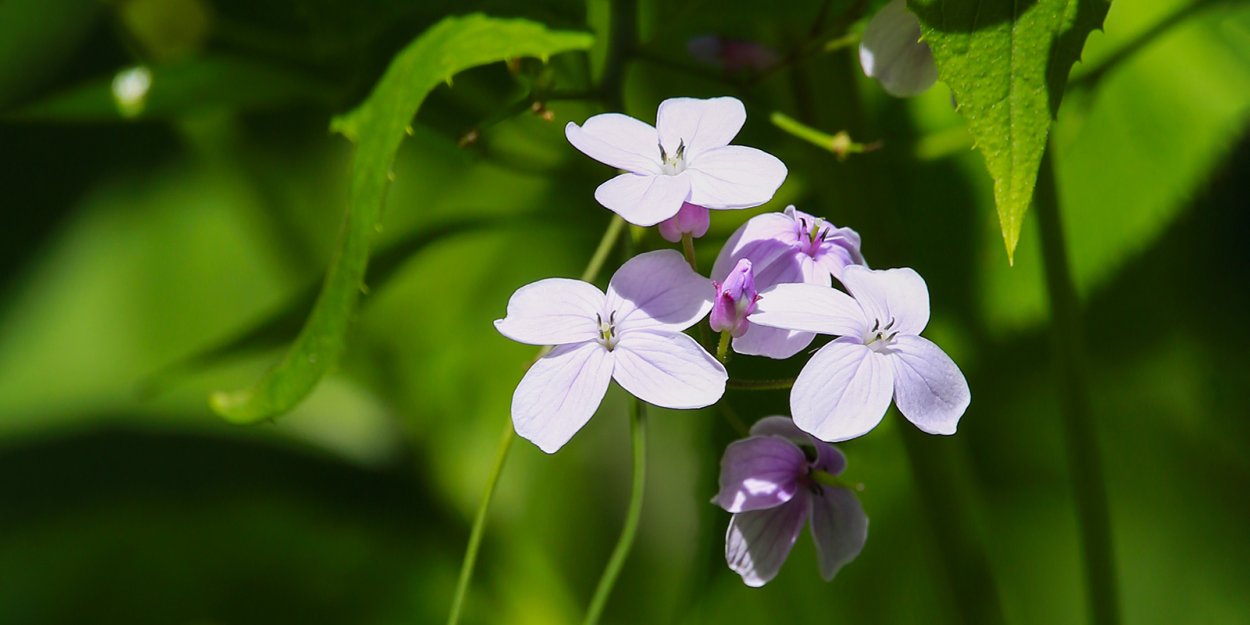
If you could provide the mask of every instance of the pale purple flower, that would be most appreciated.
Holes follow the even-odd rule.
[[[907,9],[905,0],[893,0],[874,15],[865,29],[860,45],[860,63],[866,75],[879,81],[884,89],[890,94],[897,97],[909,97],[917,95],[929,89],[937,80],[937,72],[930,47],[921,40],[921,26],[917,17]]]
[[[758,206],[770,200],[787,175],[787,170],[780,160],[758,149],[728,144],[745,124],[746,114],[742,102],[729,96],[709,99],[671,98],[660,103],[655,126],[618,113],[599,114],[590,118],[581,126],[571,123],[566,126],[566,137],[576,148],[596,160],[626,172],[600,185],[595,192],[596,200],[631,223],[641,226],[652,226],[676,215],[685,202],[711,209],[737,209]]]
[[[839,336],[814,354],[797,377],[789,400],[796,425],[824,441],[841,441],[864,435],[880,422],[893,399],[902,414],[925,433],[951,435],[970,402],[970,390],[960,369],[938,346],[919,335],[929,321],[929,297],[925,281],[912,269],[873,270],[852,265],[844,270],[841,280],[853,297],[836,289],[806,284],[781,284],[764,294],[752,319],[753,324]]]
[[[658,223],[658,230],[661,236],[669,242],[676,243],[681,241],[683,234],[689,234],[694,238],[699,238],[705,235],[710,225],[710,215],[708,209],[685,201],[675,216]]]
[[[759,587],[773,579],[786,559],[806,522],[810,520],[810,531],[817,553],[821,575],[827,581],[832,580],[838,570],[859,555],[867,539],[868,520],[854,492],[850,488],[830,486],[813,480],[812,471],[821,471],[836,476],[845,469],[846,461],[841,451],[800,431],[789,418],[775,416],[762,419],[751,428],[751,437],[733,442],[727,447],[721,462],[720,491],[712,501],[733,514],[726,535],[726,559],[730,568],[739,574],[748,586]]]
[[[756,287],[766,298],[768,289],[778,284],[800,282],[828,286],[832,284],[832,277],[840,277],[845,266],[865,264],[860,248],[860,236],[851,228],[840,228],[789,205],[784,212],[765,213],[750,219],[729,238],[713,266],[712,278],[722,282],[742,258],[752,262]],[[734,339],[732,346],[737,353],[781,359],[789,358],[808,346],[815,334],[752,325],[744,335]]]
[[[755,285],[751,261],[743,257],[723,282],[714,282],[716,293],[709,319],[711,328],[718,333],[728,331],[734,337],[741,337],[750,328],[747,316],[755,311],[759,295]]]
[[[502,335],[525,344],[557,346],[528,370],[513,395],[512,416],[516,432],[550,454],[558,450],[595,414],[611,379],[639,399],[661,407],[677,409],[701,408],[715,403],[724,392],[727,375],[722,365],[683,331],[708,314],[714,290],[710,281],[691,270],[680,253],[669,249],[638,255],[622,265],[609,282],[606,294],[587,282],[560,278],[544,279],[518,289],[509,300],[506,318],[494,321]]]

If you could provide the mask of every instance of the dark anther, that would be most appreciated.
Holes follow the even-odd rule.
[[[676,159],[681,161],[684,157],[685,146],[684,145],[684,138],[679,141],[679,146],[676,152]]]
[[[887,331],[888,331],[894,326],[895,322],[895,318],[891,317],[890,321],[883,329]]]
[[[877,332],[880,326],[880,322],[879,320],[875,320],[874,325],[870,331],[870,332],[874,333]]]
[[[615,321],[615,310],[613,310],[610,314],[609,323],[614,325]]]
[[[662,144],[663,143],[658,143],[659,150],[661,155],[661,162],[667,162],[668,160],[667,154]]]

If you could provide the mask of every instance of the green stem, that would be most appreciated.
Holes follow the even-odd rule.
[[[633,456],[632,487],[630,500],[621,534],[593,596],[584,621],[584,625],[593,625],[598,622],[615,583],[634,542],[642,507],[646,473],[645,466],[646,457],[645,438],[645,406],[641,400],[632,398],[631,433]]]
[[[1054,149],[1048,149],[1042,161],[1036,188],[1035,203],[1039,221],[1047,287],[1051,303],[1053,352],[1057,381],[1060,386],[1063,424],[1068,466],[1079,523],[1091,624],[1116,625],[1119,621],[1119,609],[1108,503],[1088,385],[1087,369],[1082,348],[1083,334],[1080,305],[1068,262],[1051,154]]]
[[[684,255],[687,261],[694,272],[698,273],[698,266],[693,243],[693,238],[691,233],[683,233],[681,240]]]
[[[732,336],[729,331],[722,331],[718,343],[716,357],[722,363],[727,363],[729,355],[729,349]]]
[[[791,378],[785,378],[783,379],[766,379],[762,380],[746,379],[730,379],[727,383],[727,388],[735,390],[750,391],[756,391],[779,390],[789,389],[793,387],[795,379]]]
[[[848,488],[854,490],[860,490],[859,486],[851,483],[847,482],[838,476],[822,470],[813,470],[808,474],[812,480],[820,484],[837,488]]]
[[[494,464],[480,502],[471,531],[450,613],[447,621],[448,625],[454,625],[458,622],[464,601],[472,576],[485,527],[487,515],[493,496],[515,436],[510,418],[505,424],[504,431],[497,450]]]
[[[475,517],[448,619],[447,625],[455,625],[458,621],[473,573],[485,527],[488,511],[493,499],[493,495],[507,460],[512,442],[515,437],[512,420],[506,421],[503,435],[496,453],[495,463],[490,474]],[[582,281],[593,281],[601,270],[606,258],[623,229],[624,221],[620,216],[614,216],[605,231],[596,249],[581,276]],[[536,359],[540,358],[550,351],[551,347],[543,347],[539,351]]]

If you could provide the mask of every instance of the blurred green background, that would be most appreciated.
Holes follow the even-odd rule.
[[[346,203],[352,144],[328,131],[329,119],[361,101],[397,51],[444,15],[475,10],[603,35],[610,10],[602,0],[488,1],[0,0],[0,204],[0,624],[119,623],[431,623],[445,618],[472,518],[515,387],[533,350],[500,337],[490,324],[520,284],[580,272],[610,217],[591,194],[609,172],[566,144],[562,125],[604,110],[592,101],[550,100],[545,115],[513,107],[520,81],[540,79],[570,92],[585,89],[604,63],[605,36],[588,52],[470,70],[430,95],[400,150],[364,296],[344,360],[294,412],[262,426],[232,427],[208,410],[209,392],[246,386],[276,361],[298,331],[335,247]],[[820,581],[809,540],[803,537],[779,577],[764,589],[747,589],[722,561],[726,513],[711,505],[722,446],[736,435],[716,411],[651,411],[648,490],[639,537],[604,617],[608,623],[972,623],[1003,621],[1024,624],[1082,623],[1086,613],[1075,513],[1062,440],[1036,217],[1030,213],[1013,268],[1006,263],[987,173],[941,83],[917,100],[894,100],[861,74],[853,49],[808,56],[759,78],[723,72],[686,52],[689,39],[709,34],[759,42],[780,53],[861,24],[879,3],[810,0],[766,3],[642,1],[640,50],[624,64],[624,111],[649,122],[664,97],[736,95],[746,102],[749,120],[737,142],[761,147],[785,160],[791,175],[773,202],[755,211],[715,212],[710,235],[696,243],[702,267],[709,267],[724,239],[750,215],[790,204],[859,231],[872,266],[913,266],[928,280],[935,312],[928,333],[966,372],[974,398],[956,437],[924,437],[893,413],[870,435],[841,445],[872,523],[866,549],[829,584]],[[1116,1],[1102,31],[1091,36],[1052,133],[1069,257],[1085,307],[1090,382],[1107,483],[1125,623],[1250,623],[1250,400],[1250,247],[1250,4],[1199,0]],[[614,388],[596,418],[555,457],[518,440],[498,490],[464,622],[561,623],[579,620],[621,524],[630,476],[624,394]],[[769,125],[774,111],[883,148],[842,161]],[[137,64],[151,69],[151,94],[143,111],[123,116],[109,89],[116,74]],[[786,411],[785,392],[727,393],[725,403],[745,421]],[[734,376],[793,375],[801,364],[735,359]],[[654,232],[639,233],[642,248],[667,246]]]

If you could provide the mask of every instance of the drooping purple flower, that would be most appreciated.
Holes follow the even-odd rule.
[[[622,114],[610,113],[593,116],[580,126],[570,122],[566,127],[566,137],[574,147],[596,160],[626,172],[600,185],[595,192],[596,200],[631,223],[641,226],[655,225],[677,214],[684,202],[712,209],[738,209],[758,206],[770,200],[787,175],[786,167],[780,160],[758,149],[729,144],[746,121],[745,107],[735,97],[719,97],[710,99],[672,98],[660,103],[655,127]]]
[[[722,282],[742,258],[752,261],[756,287],[767,297],[767,291],[777,284],[801,282],[829,286],[833,277],[839,277],[847,266],[865,264],[860,248],[860,236],[851,228],[840,228],[789,205],[784,212],[766,213],[750,219],[729,238],[713,266],[712,279]],[[734,339],[732,346],[737,353],[781,359],[789,358],[808,346],[815,334],[752,325],[743,335]]]
[[[675,216],[658,223],[658,230],[662,237],[669,242],[676,243],[681,241],[683,234],[689,234],[694,238],[699,238],[705,235],[710,225],[710,214],[708,209],[685,201]]]
[[[937,80],[937,72],[930,47],[921,40],[921,26],[917,17],[907,9],[905,0],[892,0],[874,15],[865,29],[860,45],[860,59],[863,70],[866,75],[879,81],[887,92],[896,97],[909,97],[917,95],[929,89]]]
[[[773,416],[762,419],[751,428],[750,437],[730,443],[721,461],[720,489],[713,502],[733,514],[726,535],[726,559],[730,568],[739,574],[748,586],[759,587],[773,579],[788,556],[804,525],[810,520],[810,532],[816,547],[821,575],[827,581],[832,580],[840,568],[858,556],[867,539],[868,520],[854,492],[849,488],[829,485],[813,478],[817,470],[834,477],[845,469],[846,459],[836,448],[801,431],[787,417]]]
[[[751,261],[743,257],[723,283],[715,283],[716,293],[709,319],[711,328],[718,333],[728,331],[733,337],[739,337],[746,333],[749,327],[748,315],[755,311],[759,295],[755,285]]]
[[[558,278],[544,279],[518,289],[509,300],[506,318],[494,321],[502,335],[522,343],[557,346],[529,369],[514,392],[511,411],[516,432],[550,454],[558,450],[595,414],[611,379],[639,399],[658,406],[676,409],[701,408],[715,403],[724,392],[727,375],[722,365],[683,331],[708,314],[714,290],[710,281],[691,270],[680,253],[669,249],[641,254],[624,263],[610,280],[606,294],[587,282]]]
[[[779,55],[771,48],[755,41],[729,38],[716,35],[704,35],[690,39],[687,43],[687,51],[694,58],[706,64],[719,67],[727,73],[735,73],[745,71],[762,72],[772,68],[779,61]]]
[[[925,433],[951,435],[970,402],[970,390],[960,368],[937,345],[919,336],[930,318],[929,295],[924,280],[912,269],[872,270],[852,265],[844,270],[841,280],[852,296],[835,289],[806,284],[780,284],[764,295],[751,319],[754,325],[833,335],[840,337],[818,350],[800,372],[791,392],[790,403],[795,424],[821,440],[837,442],[861,436],[878,425],[893,399],[903,415]]]

